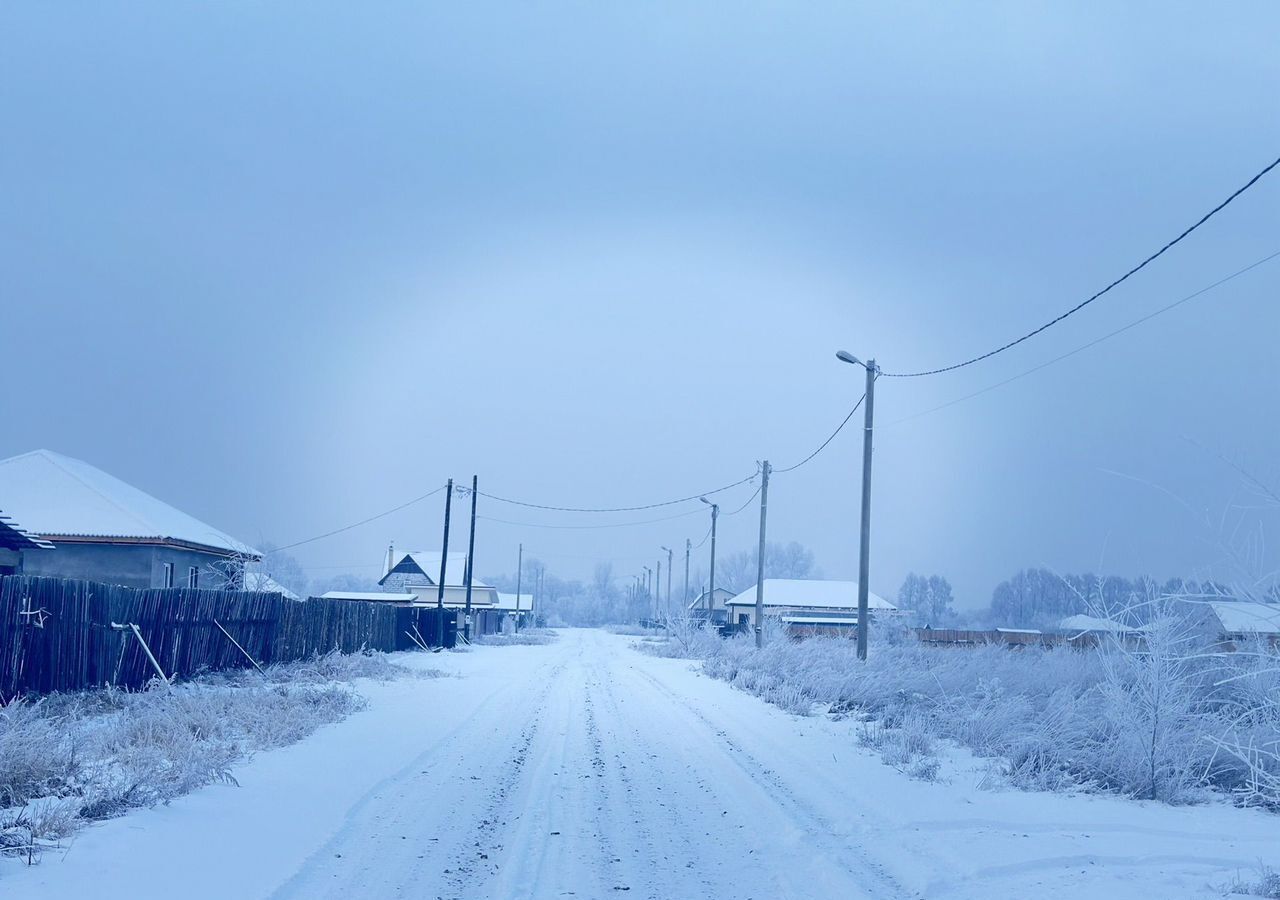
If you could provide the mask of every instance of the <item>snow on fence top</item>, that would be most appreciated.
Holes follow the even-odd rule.
[[[261,554],[241,541],[82,461],[41,449],[0,461],[0,497],[4,498],[6,508],[28,531],[46,538],[111,538],[135,541],[178,542],[229,553],[257,557]]]
[[[784,579],[764,579],[764,606],[818,609],[856,609],[858,605],[858,582],[839,581]],[[756,585],[751,587],[729,600],[727,606],[754,606],[756,601]],[[868,593],[868,609],[895,612],[898,608],[873,592]]]

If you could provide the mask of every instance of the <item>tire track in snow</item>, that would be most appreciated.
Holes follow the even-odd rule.
[[[877,898],[915,898],[921,896],[906,889],[861,847],[849,841],[839,839],[842,831],[821,813],[801,799],[778,772],[761,762],[731,737],[728,731],[710,720],[701,710],[649,673],[639,669],[633,669],[634,674],[696,721],[727,751],[724,755],[755,783],[766,785],[772,803],[793,820],[815,845],[821,846],[850,874],[857,877],[861,887],[869,896]]]

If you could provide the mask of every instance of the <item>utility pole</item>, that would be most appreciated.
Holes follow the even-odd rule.
[[[668,556],[667,579],[667,593],[665,609],[666,617],[669,621],[671,614],[671,584],[673,565],[673,550],[664,546],[660,549],[665,550]]]
[[[444,647],[444,609],[443,602],[445,590],[445,582],[449,535],[451,501],[453,490],[453,481],[449,477],[447,486],[442,547],[442,554],[437,599],[437,647]]]
[[[755,643],[757,648],[761,648],[763,644],[764,586],[766,535],[767,493],[771,468],[769,462],[765,460],[762,466],[762,473],[760,517],[755,616]]]
[[[860,660],[867,659],[869,621],[868,596],[871,511],[871,477],[873,436],[874,384],[879,372],[874,359],[870,359],[865,363],[845,351],[839,351],[836,356],[840,361],[864,366],[866,374],[862,484],[861,526],[858,601],[857,655]]]
[[[651,591],[651,582],[652,570],[646,566],[642,566],[645,573],[644,582],[644,590],[646,595],[645,599],[651,603],[652,592]]]
[[[711,535],[709,588],[707,594],[708,623],[709,627],[714,625],[713,617],[714,603],[715,576],[716,540],[717,524],[719,505],[709,501],[704,497],[699,497],[700,500],[711,507],[712,516]]]
[[[653,600],[654,610],[653,617],[656,622],[659,618],[660,613],[661,585],[661,575],[662,571],[661,560],[659,559],[656,566],[656,572],[654,584],[655,592]]]
[[[878,371],[875,360],[871,358],[866,365],[866,385],[864,431],[860,557],[859,580],[857,653],[860,660],[866,660],[868,652],[869,612],[869,565],[870,547],[873,434],[874,387]]]
[[[684,581],[684,591],[682,603],[682,616],[689,605],[689,575],[691,548],[691,539],[686,538],[686,551]]]
[[[471,490],[471,505],[470,530],[467,561],[465,573],[465,603],[464,636],[465,641],[469,644],[471,635],[472,609],[472,587],[474,563],[473,559],[475,540],[477,493],[477,476],[473,475]]]
[[[519,549],[517,575],[516,610],[515,628],[518,633],[520,622],[520,596],[522,572],[522,564],[523,546],[520,542]]]

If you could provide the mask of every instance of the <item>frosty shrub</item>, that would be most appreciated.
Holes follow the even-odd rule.
[[[473,638],[473,644],[490,646],[545,645],[552,643],[557,639],[556,633],[551,629],[537,628],[529,628],[516,632],[507,632],[491,635],[479,635]]]
[[[640,649],[654,654],[699,657],[707,673],[799,715],[821,708],[833,717],[854,716],[865,720],[859,740],[879,751],[886,762],[918,777],[932,777],[927,770],[932,759],[931,742],[946,738],[994,760],[1000,780],[1027,789],[1103,791],[1173,803],[1192,802],[1211,789],[1229,792],[1241,801],[1280,810],[1280,654],[1268,645],[1226,654],[1199,643],[1173,606],[1144,599],[1145,639],[1139,647],[1116,639],[1089,650],[1008,646],[937,647],[896,636],[874,641],[867,662],[859,662],[851,639],[822,637],[797,642],[773,635],[759,651],[749,635],[691,645],[687,652],[674,641]]]
[[[0,708],[0,853],[34,861],[42,849],[58,844],[86,822],[120,815],[132,808],[166,802],[205,784],[235,783],[231,767],[254,752],[295,743],[323,725],[341,720],[364,706],[364,699],[345,683],[358,678],[432,677],[391,662],[384,654],[330,655],[303,662],[231,673],[215,673],[171,686],[156,681],[145,691],[127,692],[116,689],[53,695],[35,701],[16,700]]]
[[[1264,866],[1260,868],[1257,878],[1251,879],[1246,879],[1238,877],[1225,887],[1224,893],[1234,895],[1242,895],[1265,898],[1269,900],[1280,900],[1280,873]]]

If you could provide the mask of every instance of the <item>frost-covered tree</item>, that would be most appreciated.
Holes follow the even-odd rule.
[[[935,625],[956,618],[952,609],[953,597],[952,588],[946,578],[938,575],[925,576],[909,573],[898,593],[897,605],[901,609],[914,611],[920,623]]]
[[[765,548],[765,578],[808,579],[821,577],[815,566],[814,554],[800,543],[793,541],[785,544],[781,543],[767,542]],[[747,589],[756,583],[758,567],[758,549],[753,549],[730,554],[716,561],[716,585],[736,593]]]

